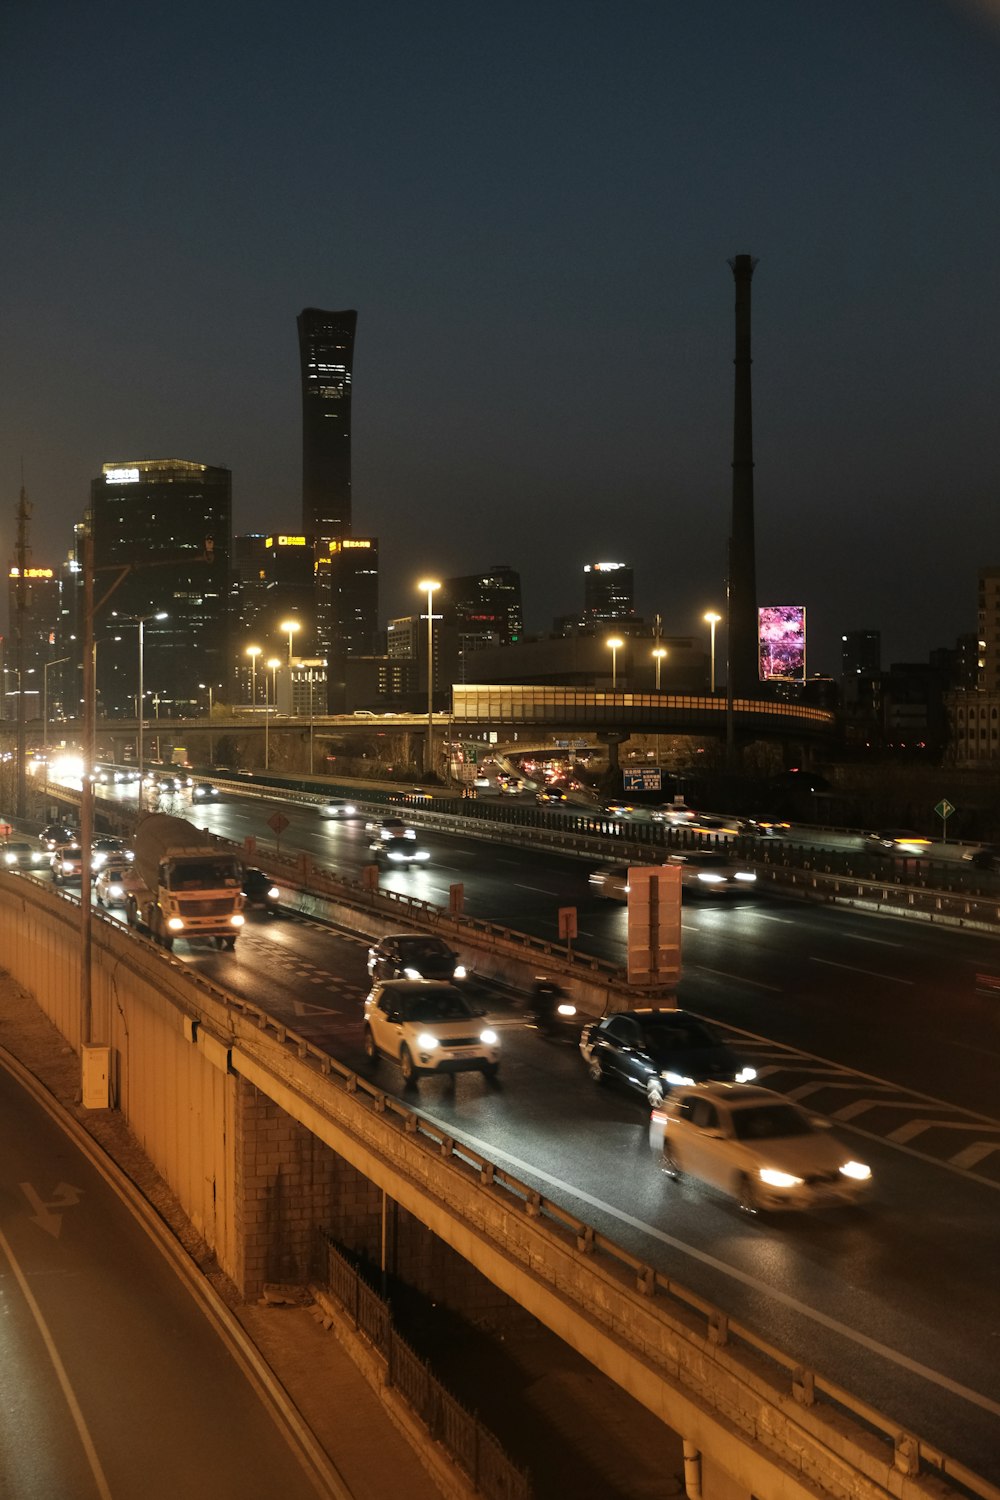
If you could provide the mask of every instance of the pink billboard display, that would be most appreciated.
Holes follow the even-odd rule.
[[[761,680],[779,678],[805,681],[806,670],[805,606],[767,606],[758,608],[759,673]]]

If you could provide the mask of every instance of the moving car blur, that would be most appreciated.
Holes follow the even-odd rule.
[[[745,1083],[757,1076],[755,1070],[738,1056],[710,1023],[684,1010],[640,1009],[614,1013],[584,1027],[578,1044],[591,1079],[597,1083],[612,1081],[643,1093],[650,1104],[660,1103],[672,1087],[713,1079]]]
[[[411,1087],[422,1073],[452,1073],[476,1069],[491,1079],[498,1075],[500,1064],[500,1037],[485,1021],[485,1012],[473,1005],[456,985],[426,980],[397,979],[376,982],[364,1004],[364,1044],[367,1057],[375,1063],[381,1055],[399,1063],[405,1084]]]
[[[445,980],[449,981],[466,979],[468,970],[456,952],[441,938],[431,935],[407,933],[384,936],[369,948],[367,966],[369,977],[380,980],[399,978]]]

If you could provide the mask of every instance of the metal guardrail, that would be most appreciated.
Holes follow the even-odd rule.
[[[381,1358],[388,1386],[398,1391],[433,1439],[441,1442],[472,1483],[474,1490],[489,1500],[530,1500],[531,1486],[528,1474],[510,1459],[493,1433],[453,1396],[395,1328],[390,1304],[379,1296],[328,1237],[324,1235],[328,1289]]]

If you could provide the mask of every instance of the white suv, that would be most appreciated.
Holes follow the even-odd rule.
[[[376,982],[364,1005],[364,1042],[366,1054],[374,1063],[381,1055],[398,1062],[406,1085],[413,1085],[422,1073],[451,1073],[476,1069],[489,1078],[497,1077],[500,1063],[500,1040],[496,1031],[486,1023],[484,1012],[473,1005],[456,985],[439,981],[402,979]]]

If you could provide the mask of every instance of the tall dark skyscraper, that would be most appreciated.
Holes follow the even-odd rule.
[[[189,712],[191,705],[206,701],[200,683],[223,689],[230,683],[229,600],[232,538],[230,470],[194,462],[169,459],[108,462],[90,487],[95,570],[99,579],[112,581],[115,569],[132,566],[95,620],[98,707],[104,714],[131,717],[135,715],[139,673],[136,619],[144,617],[144,711],[169,716]]]
[[[335,711],[333,683],[343,680],[343,670],[333,662],[334,653],[344,654],[339,642],[342,634],[336,614],[330,565],[332,545],[351,536],[353,526],[351,484],[351,406],[354,346],[357,317],[356,310],[331,311],[307,307],[298,318],[303,407],[303,486],[302,531],[313,538],[315,563],[315,637],[318,654],[327,660],[331,711]]]
[[[755,697],[759,694],[758,623],[756,590],[752,420],[751,345],[751,280],[757,261],[744,253],[729,262],[735,280],[735,345],[734,426],[732,472],[732,502],[728,573],[728,633],[729,692],[738,697]]]
[[[627,620],[634,617],[634,578],[632,565],[618,562],[598,562],[584,566],[584,598],[583,625],[593,628],[612,621]]]

